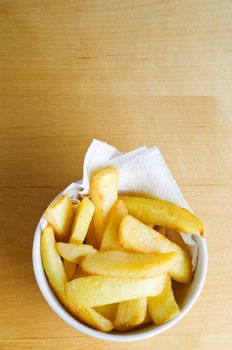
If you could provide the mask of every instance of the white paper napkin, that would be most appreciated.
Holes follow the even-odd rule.
[[[83,171],[83,180],[77,183],[73,183],[65,189],[64,193],[67,193],[74,200],[78,195],[84,196],[89,194],[89,187],[91,175],[96,169],[110,165],[116,167],[120,172],[119,192],[142,193],[169,201],[189,210],[192,211],[184,198],[182,193],[170,171],[158,148],[154,145],[152,148],[142,147],[124,154],[122,154],[114,147],[104,142],[94,139],[88,149],[85,156]],[[197,260],[198,251],[196,242],[193,240],[192,236],[181,233],[185,243],[189,245],[191,250],[193,267],[195,268]]]

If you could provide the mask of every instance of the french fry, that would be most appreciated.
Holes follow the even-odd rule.
[[[118,303],[114,303],[112,304],[104,305],[96,307],[95,306],[95,310],[101,314],[106,318],[113,322],[114,321],[118,306]]]
[[[41,248],[42,260],[43,266],[50,283],[57,296],[60,300],[73,316],[77,318],[96,329],[106,332],[108,332],[114,328],[113,323],[107,319],[95,310],[91,308],[79,308],[70,301],[65,292],[65,285],[67,281],[62,261],[60,257],[56,248],[56,244],[55,239],[53,228],[51,226],[47,226],[44,230],[42,234]]]
[[[135,218],[129,215],[122,220],[120,226],[119,235],[120,243],[124,248],[138,253],[161,253],[176,252],[177,256],[176,263],[170,266],[169,272],[173,279],[183,283],[189,283],[192,278],[192,265],[189,257],[185,251],[167,238],[156,231],[152,229]]]
[[[163,291],[158,295],[154,297],[149,297],[148,300],[148,309],[151,317],[154,323],[158,325],[165,323],[169,321],[175,317],[180,311],[179,307],[176,302],[175,299],[173,292],[171,283],[171,279],[169,275],[167,275],[167,277]]]
[[[90,184],[90,191],[91,199],[95,207],[95,212],[93,217],[97,241],[99,247],[101,244],[102,236],[106,226],[110,210],[117,200],[118,196],[118,189],[119,175],[117,169],[110,167],[98,170],[92,177]]]
[[[58,295],[64,295],[64,286],[67,281],[62,261],[57,251],[56,246],[54,231],[52,227],[49,224],[44,230],[42,234],[41,247],[42,263],[50,284],[54,290]]]
[[[94,211],[94,207],[90,200],[86,196],[80,203],[72,204],[74,216],[69,242],[79,244],[83,243]],[[64,259],[63,262],[65,272],[67,280],[71,280],[75,274],[76,266],[76,262],[72,262]],[[75,250],[76,246],[70,246],[72,245],[64,246],[63,247],[61,242],[60,248],[63,252],[72,258],[76,261],[77,256],[75,256]],[[57,247],[59,251],[59,243]],[[79,248],[78,251],[79,253]],[[78,263],[78,258],[77,261]]]
[[[65,274],[67,278],[68,281],[72,279],[74,276],[76,268],[76,263],[73,263],[64,259],[63,261],[64,271],[65,269]]]
[[[88,325],[94,328],[103,332],[107,332],[111,331],[114,327],[113,322],[108,319],[98,312],[93,308],[79,308],[75,306],[69,302],[65,305],[66,307],[72,315]]]
[[[131,330],[133,330],[144,327],[148,325],[152,322],[152,320],[149,313],[148,308],[146,314],[144,321],[141,323],[137,325],[131,326],[128,325],[118,326],[114,324],[115,329],[121,332],[127,332]],[[129,300],[128,303],[130,302]]]
[[[71,243],[82,244],[84,241],[95,209],[93,203],[86,197],[84,197],[81,202],[78,206],[76,212],[74,216],[69,242]]]
[[[132,215],[146,224],[149,225],[149,224],[162,226],[170,228],[188,234],[194,234],[204,236],[204,232],[205,230],[203,225],[199,219],[189,211],[174,204],[160,199],[154,198],[147,198],[124,196],[119,196],[123,200],[127,207],[130,215]]]
[[[82,244],[78,245],[77,244],[69,243],[58,242],[56,245],[58,251],[61,257],[68,261],[76,264],[79,263],[82,258],[90,254],[93,254],[97,251],[91,246],[86,244]]]
[[[81,202],[76,204],[72,204],[74,215],[74,217],[71,230],[71,234],[69,240],[70,243],[82,244],[84,240],[91,220],[93,215],[94,210],[94,206],[86,196]],[[75,273],[76,267],[76,262],[72,262],[64,259],[63,263],[66,276],[68,280],[72,279]],[[75,256],[75,245],[74,248],[70,244],[67,248],[61,244],[60,249],[66,254],[72,258],[76,261],[77,256]],[[59,243],[57,247],[59,249]],[[77,263],[78,261],[80,259],[77,259]]]
[[[143,298],[130,300],[128,301],[120,302],[117,310],[116,315],[114,322],[115,326],[119,327],[124,326],[134,326],[142,323],[144,320],[146,316],[147,310],[147,298],[145,297]]]
[[[65,288],[66,294],[71,303],[77,307],[94,307],[139,298],[150,296],[154,296],[160,294],[164,286],[166,275],[161,275],[154,278],[140,279],[136,278],[132,279],[101,276],[90,276],[78,278],[75,279],[66,283]]]
[[[122,220],[128,213],[127,209],[123,201],[119,200],[118,200],[112,210],[109,219],[108,223],[104,232],[101,245],[100,250],[104,251],[111,250],[121,250],[122,248],[120,244],[118,236],[119,226]]]
[[[68,196],[65,194],[58,198],[51,206],[47,208],[44,214],[45,217],[48,222],[54,229],[56,238],[60,241],[67,241],[70,230],[72,224],[73,214],[73,210],[72,203]]]
[[[168,272],[171,268],[176,262],[178,258],[178,254],[176,252],[147,254],[143,254],[127,252],[117,251],[106,251],[104,252],[97,252],[94,254],[89,255],[82,259],[80,263],[83,270],[91,274],[96,274],[104,276],[108,276],[126,278],[149,278],[157,276],[162,274]]]

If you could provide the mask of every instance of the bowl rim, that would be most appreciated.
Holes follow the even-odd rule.
[[[42,228],[41,223],[44,215],[42,215],[37,225],[34,236],[32,250],[32,260],[35,277],[40,290],[43,296],[49,305],[58,316],[75,329],[87,335],[104,340],[118,342],[125,342],[143,340],[162,333],[170,328],[184,317],[188,313],[195,303],[199,296],[203,288],[207,273],[208,261],[208,256],[206,240],[196,236],[195,237],[198,244],[199,252],[199,257],[201,254],[202,262],[202,267],[199,274],[197,287],[194,291],[192,296],[174,319],[162,325],[156,326],[157,325],[152,325],[145,328],[135,330],[121,333],[107,333],[93,329],[73,317],[58,300],[51,287],[48,281],[43,268],[41,254],[41,238]],[[54,198],[48,206],[50,206],[58,197],[62,195],[64,191],[62,191]],[[80,183],[80,180],[75,183]]]

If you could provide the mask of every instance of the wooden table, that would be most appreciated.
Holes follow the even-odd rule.
[[[141,145],[158,145],[190,204],[206,224],[209,255],[209,269],[205,287],[197,303],[186,317],[174,327],[162,335],[139,343],[140,349],[189,349],[228,349],[232,347],[232,279],[231,270],[232,164],[231,160],[232,144],[232,2],[228,0],[163,1],[139,0],[115,1],[111,0],[89,1],[60,0],[52,1],[3,0],[0,4],[0,170],[0,199],[1,203],[0,218],[1,231],[0,296],[0,349],[121,349],[134,349],[135,343],[121,344],[104,342],[84,335],[68,326],[52,311],[43,298],[36,284],[32,269],[31,254],[33,235],[38,219],[51,199],[70,183],[82,177],[82,163],[87,147],[93,138],[104,140],[125,152]]]

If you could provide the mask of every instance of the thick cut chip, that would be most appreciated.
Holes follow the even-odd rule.
[[[63,260],[63,264],[65,272],[67,279],[67,280],[71,280],[74,276],[76,268],[76,263],[71,262],[66,260]]]
[[[93,203],[86,197],[84,197],[78,206],[75,214],[71,230],[71,233],[69,241],[71,243],[82,244],[84,241],[95,209]]]
[[[56,238],[60,241],[67,241],[71,227],[73,218],[73,210],[72,203],[68,196],[65,194],[58,198],[51,206],[47,208],[44,214],[45,217],[48,222],[54,229]]]
[[[65,305],[66,307],[72,315],[85,323],[90,326],[96,329],[104,332],[108,332],[112,330],[114,326],[113,322],[105,317],[100,313],[98,312],[93,308],[81,308],[77,307],[71,303],[70,303],[69,299],[66,300],[68,301]]]
[[[169,321],[175,317],[180,311],[179,307],[176,302],[175,299],[172,288],[170,276],[167,276],[164,289],[163,289],[162,293],[154,297],[149,297],[148,300],[148,309],[151,317],[154,323],[158,325],[165,323]]]
[[[177,256],[176,263],[170,267],[169,272],[172,277],[179,282],[185,283],[189,283],[192,278],[192,265],[189,257],[187,253],[181,248],[176,244],[172,242],[167,238],[158,232],[144,224],[132,216],[128,215],[122,221],[120,227],[119,235],[120,243],[124,248],[137,252],[144,253],[161,253],[176,252]]]
[[[65,292],[65,284],[67,281],[62,261],[57,251],[53,228],[51,226],[47,226],[42,233],[41,250],[43,266],[49,281],[57,296],[60,300],[73,316],[84,322],[89,325],[98,330],[108,332],[114,328],[113,323],[102,315],[92,308],[80,308],[73,304],[71,300],[68,297]]]
[[[118,190],[119,174],[117,169],[110,167],[99,170],[92,176],[90,186],[90,191],[91,199],[95,207],[94,217],[93,218],[94,222],[97,241],[100,247],[104,230],[105,230],[110,210],[117,200],[118,196]]]
[[[114,304],[103,305],[101,306],[95,307],[95,310],[101,314],[105,317],[113,322],[114,321],[118,306],[118,303],[114,303]]]
[[[64,294],[64,286],[67,281],[62,261],[57,251],[53,228],[49,224],[44,230],[42,234],[41,249],[42,260],[43,266],[49,281],[52,287],[56,293],[60,294]]]
[[[126,325],[117,326],[116,324],[114,325],[116,330],[123,332],[128,332],[126,331],[134,330],[140,328],[145,327],[153,322],[150,316],[148,309],[147,310],[146,315],[144,321],[141,323],[137,325],[132,326]],[[130,302],[129,300],[128,303]]]
[[[83,270],[91,274],[96,274],[104,276],[120,277],[125,278],[148,278],[157,276],[163,273],[167,273],[176,262],[178,258],[178,254],[174,252],[167,253],[141,254],[128,252],[118,251],[106,251],[104,252],[96,252],[95,254],[87,256],[80,263]]]
[[[115,326],[119,327],[122,326],[132,326],[140,324],[143,322],[146,316],[147,310],[147,298],[145,297],[146,298],[135,299],[119,303],[119,304],[114,322]]]
[[[79,263],[82,258],[90,254],[94,254],[96,251],[92,246],[84,244],[79,245],[71,243],[67,243],[59,242],[56,244],[57,248],[57,249],[60,255],[66,260],[73,263]]]
[[[133,279],[98,276],[90,276],[78,278],[66,283],[65,288],[68,299],[70,300],[72,304],[78,307],[94,307],[139,298],[157,295],[161,293],[165,283],[166,275],[161,275],[154,278],[142,279],[135,278]]]
[[[118,250],[122,249],[120,245],[118,234],[119,230],[119,226],[122,220],[128,213],[127,209],[123,201],[119,200],[118,200],[112,210],[109,219],[108,223],[104,232],[100,250],[104,251],[109,250]]]
[[[119,196],[123,200],[127,207],[130,215],[132,215],[146,224],[158,225],[166,227],[182,232],[189,234],[194,234],[204,236],[204,232],[205,230],[203,225],[199,219],[189,211],[174,204],[160,199],[154,198],[147,198],[124,196]]]

